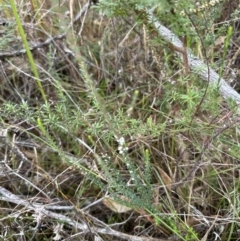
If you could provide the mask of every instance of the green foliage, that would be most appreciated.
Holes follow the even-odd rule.
[[[36,64],[34,60],[31,52],[29,46],[26,36],[26,35],[23,28],[22,23],[19,16],[17,9],[16,3],[12,0],[10,0],[11,8],[13,12],[20,35],[22,39],[29,61],[30,65],[36,79],[39,90],[43,99],[46,104],[47,102],[47,98],[42,86],[39,75],[37,69]]]
[[[142,60],[130,65],[120,57],[125,55],[130,58],[136,39],[140,41],[141,51],[143,45],[150,45],[145,38],[142,42],[142,23],[146,23],[137,12],[146,8],[151,9],[159,20],[181,37],[187,35],[187,46],[195,48],[195,53],[200,54],[214,43],[218,36],[226,31],[226,26],[215,31],[210,31],[212,25],[219,15],[218,5],[213,6],[202,11],[194,11],[195,1],[163,1],[149,0],[112,1],[103,0],[94,8],[111,18],[119,20],[114,26],[114,51],[109,45],[105,53],[101,45],[111,44],[112,32],[107,28],[99,44],[94,43],[93,53],[85,54],[91,50],[82,44],[76,59],[75,73],[57,80],[61,75],[53,68],[54,64],[50,63],[52,69],[50,87],[45,89],[38,83],[44,102],[29,103],[21,95],[21,102],[5,101],[1,107],[1,124],[11,129],[17,122],[26,124],[27,128],[26,132],[34,142],[38,143],[40,147],[37,168],[49,167],[46,171],[55,175],[54,182],[59,175],[70,169],[83,176],[81,183],[83,187],[68,194],[79,200],[90,188],[97,198],[105,193],[109,194],[116,202],[132,208],[136,212],[153,219],[156,227],[165,231],[165,235],[177,237],[181,240],[201,240],[195,229],[187,223],[191,217],[190,205],[206,208],[215,206],[223,211],[230,206],[239,207],[238,197],[239,181],[234,181],[234,188],[228,178],[232,175],[234,160],[239,158],[239,129],[232,127],[223,130],[227,113],[221,116],[226,109],[221,106],[223,102],[217,90],[218,86],[208,86],[201,82],[197,74],[199,70],[186,76],[178,58],[167,47],[160,37],[150,36],[150,43],[163,50],[161,57],[160,65],[165,68],[166,75],[147,64],[140,54],[133,57],[134,61],[138,58]],[[128,22],[135,24],[133,29],[130,25],[131,31],[122,30],[118,25],[128,18]],[[224,45],[224,59],[230,44],[232,33],[230,27]],[[81,54],[93,57],[97,62],[92,69]],[[228,100],[232,116],[236,115],[236,104]],[[230,229],[231,237],[238,224],[233,223]],[[123,39],[130,42],[125,45],[117,46]],[[29,54],[30,64],[34,70],[35,63]],[[22,31],[25,48],[29,50],[27,42]],[[117,74],[122,67],[124,73],[121,77]],[[100,72],[104,69],[103,73],[96,75],[93,68]],[[239,218],[237,210],[233,215],[235,219]],[[14,119],[13,124],[6,123],[10,119]],[[116,52],[119,58],[111,59]],[[204,204],[213,197],[210,205]],[[152,33],[150,23],[146,28]],[[35,76],[39,82],[38,74],[34,71]],[[216,208],[214,215],[219,214]],[[60,193],[57,188],[53,192]],[[105,40],[106,34],[110,41]],[[223,72],[224,61],[221,64]],[[48,62],[52,59],[48,56]],[[21,21],[18,25],[20,29]],[[101,76],[97,81],[97,76]],[[109,223],[114,219],[109,219]]]

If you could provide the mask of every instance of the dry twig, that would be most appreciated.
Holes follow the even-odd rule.
[[[38,216],[52,218],[64,223],[66,223],[71,226],[72,226],[76,229],[82,231],[83,233],[87,233],[91,231],[93,233],[103,234],[112,236],[120,238],[125,240],[136,241],[170,241],[172,240],[149,238],[151,237],[139,237],[131,235],[126,234],[118,231],[116,231],[107,226],[103,228],[99,227],[96,226],[96,222],[93,221],[95,225],[91,227],[90,231],[89,228],[87,224],[79,222],[79,218],[77,222],[73,219],[62,214],[56,213],[48,209],[56,209],[58,210],[62,208],[62,210],[66,210],[66,207],[62,207],[60,206],[56,207],[51,205],[45,205],[40,203],[32,202],[27,201],[10,192],[6,189],[0,186],[0,200],[12,203],[23,206],[28,210],[34,211]],[[67,211],[69,208],[71,207],[67,207]]]
[[[219,90],[223,98],[227,99],[230,98],[234,100],[238,104],[240,104],[240,96],[232,87],[228,85],[226,81],[218,75],[215,71],[210,68],[208,72],[208,67],[203,61],[199,59],[195,56],[193,54],[188,48],[187,51],[187,55],[188,63],[192,71],[196,72],[202,79],[218,86],[219,86]],[[175,47],[175,49],[181,49],[184,45],[180,39],[170,30],[161,24],[154,16],[150,11],[146,10],[146,11],[148,15],[148,20],[150,24],[152,23],[160,36],[171,45]],[[177,51],[176,52],[181,58],[183,57],[181,52]]]

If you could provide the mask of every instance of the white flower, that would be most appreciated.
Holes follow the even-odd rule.
[[[120,140],[119,138],[118,142],[121,146],[124,145],[125,141],[124,137],[120,137]]]

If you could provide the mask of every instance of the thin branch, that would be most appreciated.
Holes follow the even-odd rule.
[[[47,38],[44,42],[38,42],[31,46],[30,45],[30,50],[32,51],[39,48],[42,48],[48,45],[52,42],[56,40],[60,40],[66,37],[66,35],[65,33],[56,36]],[[26,54],[26,50],[24,49],[19,50],[6,52],[4,52],[0,53],[0,59],[4,59],[4,58],[17,56],[21,55]]]
[[[223,98],[228,99],[230,98],[234,100],[238,104],[240,104],[240,96],[232,87],[228,85],[226,81],[218,75],[215,71],[210,68],[210,72],[208,74],[208,66],[201,60],[196,57],[191,51],[192,50],[187,49],[187,55],[188,63],[192,71],[197,73],[202,79],[206,81],[210,81],[211,84],[214,84],[219,87],[220,94],[221,94]],[[150,23],[152,23],[160,36],[171,45],[176,47],[174,48],[179,49],[181,49],[184,45],[180,39],[170,30],[162,25],[154,16],[150,11],[147,11],[149,24]],[[178,51],[175,52],[182,58],[182,54]]]
[[[30,50],[32,51],[36,49],[45,47],[51,43],[57,40],[60,40],[66,38],[68,30],[69,30],[72,25],[79,21],[81,17],[85,14],[86,14],[87,9],[90,7],[90,3],[88,3],[84,5],[84,6],[79,12],[73,20],[73,22],[69,24],[65,30],[65,32],[63,33],[52,37],[52,36],[48,38],[43,42],[36,42],[35,44],[31,45],[30,46]],[[0,53],[0,59],[3,59],[9,57],[13,57],[21,55],[26,54],[26,50],[24,49],[20,49],[22,50],[10,51]],[[66,52],[70,51],[66,49],[65,52]],[[72,55],[74,54],[72,53],[71,53]]]
[[[76,221],[62,214],[56,213],[49,210],[48,210],[50,206],[42,204],[31,202],[29,202],[17,196],[6,189],[0,186],[0,200],[13,203],[19,205],[23,206],[29,210],[33,211],[39,215],[41,215],[58,220],[58,221],[66,223],[69,225],[74,227],[75,229],[83,231],[85,233],[90,232],[90,231],[87,224],[81,223],[80,224],[80,220]],[[95,224],[91,228],[91,232],[94,233],[103,234],[112,236],[131,241],[174,241],[176,240],[164,239],[158,239],[147,237],[139,237],[119,232],[112,229],[106,225],[106,228],[102,228],[96,227],[96,221]]]

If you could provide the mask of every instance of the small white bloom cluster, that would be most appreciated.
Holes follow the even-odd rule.
[[[108,163],[111,159],[111,157],[107,154],[101,153],[101,156],[104,161],[104,162]]]
[[[200,12],[206,9],[207,8],[215,6],[216,4],[221,2],[223,0],[212,0],[207,3],[200,5],[200,4],[198,1],[196,5],[197,5],[196,8],[193,9],[191,8],[187,11],[189,14],[196,13]],[[181,16],[185,16],[186,15],[184,11],[181,11],[180,14]]]
[[[117,137],[116,139],[119,145],[118,148],[119,154],[123,155],[124,154],[128,151],[128,147],[126,145],[124,137],[120,137],[119,140]]]

